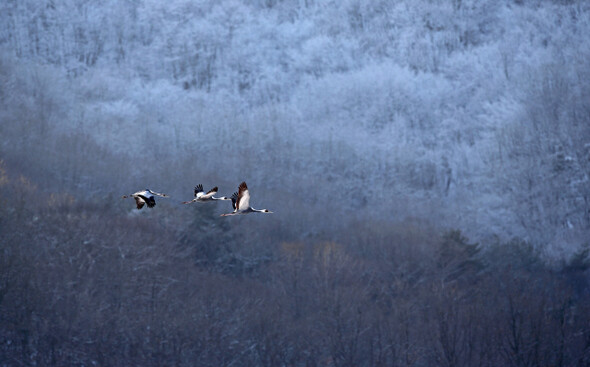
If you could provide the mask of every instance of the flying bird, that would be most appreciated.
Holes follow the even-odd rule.
[[[144,189],[146,190],[136,192],[132,194],[122,196],[122,198],[134,197],[138,210],[143,208],[144,205],[147,204],[148,208],[153,208],[156,204],[154,197],[154,195],[164,197],[169,197],[168,195],[161,193],[155,192],[149,189]]]
[[[258,213],[273,213],[266,209],[255,209],[251,207],[249,203],[250,195],[246,183],[242,182],[239,186],[238,192],[233,194],[231,198],[232,202],[232,206],[235,210],[231,213],[223,214],[220,216],[229,216],[241,214],[245,214],[257,212]]]
[[[187,201],[183,202],[183,204],[187,204],[195,202],[202,202],[218,200],[230,200],[230,198],[224,197],[213,197],[218,191],[218,187],[214,187],[214,188],[205,193],[204,192],[202,184],[200,184],[194,187],[194,199]]]

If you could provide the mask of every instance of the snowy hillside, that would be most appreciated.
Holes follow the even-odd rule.
[[[2,153],[5,158],[39,173],[48,166],[55,175],[49,182],[72,190],[93,190],[97,195],[118,194],[129,186],[153,182],[168,190],[184,192],[196,182],[214,181],[229,193],[244,179],[265,193],[266,206],[282,202],[282,222],[299,215],[303,206],[311,212],[302,221],[322,232],[343,221],[358,221],[368,217],[395,222],[416,216],[443,227],[460,228],[474,239],[518,237],[568,254],[590,236],[590,37],[590,7],[586,2],[449,0],[445,1],[228,1],[206,0],[78,2],[24,0],[3,2],[0,11]],[[322,215],[344,209],[345,215]],[[139,159],[151,168],[130,163]]]

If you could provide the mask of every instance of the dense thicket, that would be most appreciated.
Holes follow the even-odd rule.
[[[0,365],[227,366],[233,365],[384,366],[582,366],[590,364],[589,242],[590,234],[590,17],[590,5],[586,1],[456,0],[187,0],[155,1],[5,0],[0,7]],[[230,195],[242,180],[248,181],[254,206],[272,209],[273,215],[220,218],[228,203],[182,206],[196,184],[219,186],[221,194]],[[119,196],[147,187],[172,195],[150,210],[138,210]]]

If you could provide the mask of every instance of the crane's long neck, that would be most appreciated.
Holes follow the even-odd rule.
[[[223,196],[225,197],[216,198],[218,197],[211,197],[212,200],[231,200],[230,198]]]

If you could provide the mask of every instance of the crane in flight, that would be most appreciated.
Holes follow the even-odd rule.
[[[273,213],[267,209],[255,209],[251,207],[249,203],[250,197],[249,191],[247,186],[245,182],[242,182],[239,186],[238,192],[233,194],[231,198],[234,211],[231,213],[222,214],[221,216],[231,216],[240,214],[257,213]]]
[[[149,189],[144,189],[146,190],[136,192],[132,194],[122,196],[123,199],[130,197],[134,197],[138,210],[143,208],[144,205],[147,204],[148,208],[153,208],[156,204],[154,196],[169,197],[168,195],[161,193],[155,192]]]
[[[203,202],[219,200],[232,200],[224,196],[219,198],[213,196],[219,191],[217,186],[213,188],[206,193],[204,192],[202,184],[198,184],[194,189],[194,198],[189,201],[184,201],[183,204],[188,204],[196,202]]]

